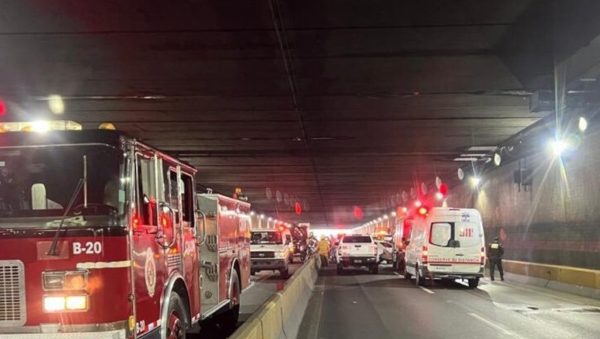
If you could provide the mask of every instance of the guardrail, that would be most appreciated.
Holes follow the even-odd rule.
[[[504,271],[530,278],[523,282],[525,282],[549,288],[593,298],[600,299],[600,270],[585,269],[574,267],[555,265],[528,262],[509,260],[503,260]]]
[[[284,338],[289,339],[297,337],[297,333],[317,278],[320,262],[315,255],[308,260],[292,275],[285,284],[283,290],[275,294],[270,298],[251,316],[247,320],[242,326],[236,330],[230,338],[237,339],[275,339]]]

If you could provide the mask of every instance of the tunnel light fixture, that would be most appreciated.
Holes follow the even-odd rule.
[[[422,202],[420,200],[416,200],[414,204],[416,208],[420,208],[422,206]]]
[[[384,220],[387,220],[389,217],[386,213],[383,217]]]
[[[586,118],[582,116],[583,117],[579,117],[578,127],[581,133],[585,132],[588,127],[588,122]]]
[[[393,211],[390,213],[392,217],[396,217],[397,215],[398,214],[394,211]]]
[[[476,152],[488,152],[495,151],[497,148],[497,146],[472,146],[468,148],[467,151]]]
[[[443,200],[444,196],[441,192],[436,192],[435,195],[435,199],[439,201]]]
[[[459,157],[483,157],[489,155],[485,153],[464,153],[459,155],[461,156]]]
[[[48,98],[48,105],[51,112],[55,114],[63,114],[65,109],[64,101],[62,97],[59,95],[50,95]]]
[[[498,153],[494,153],[493,157],[493,161],[495,165],[496,166],[500,166],[502,159],[500,154]]]
[[[453,161],[458,162],[475,162],[481,159],[474,157],[461,157],[459,158],[454,158]]]

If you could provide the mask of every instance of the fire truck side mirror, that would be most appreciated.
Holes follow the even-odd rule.
[[[162,247],[166,248],[170,248],[174,243],[176,239],[174,230],[173,223],[175,219],[175,213],[168,204],[164,202],[159,202],[159,210],[158,231],[156,234],[156,239]]]

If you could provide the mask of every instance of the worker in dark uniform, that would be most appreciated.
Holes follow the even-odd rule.
[[[504,249],[502,245],[499,241],[499,237],[495,237],[492,243],[488,244],[488,255],[490,266],[490,276],[492,281],[494,281],[494,275],[495,267],[497,266],[500,273],[500,277],[503,282],[504,280],[504,274],[502,264],[502,257],[504,253]]]

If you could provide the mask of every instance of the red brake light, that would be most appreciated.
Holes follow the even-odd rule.
[[[423,264],[427,264],[428,260],[428,246],[426,245],[422,247],[421,259]]]
[[[4,116],[6,112],[6,105],[4,101],[3,101],[1,97],[0,100],[0,117]]]

